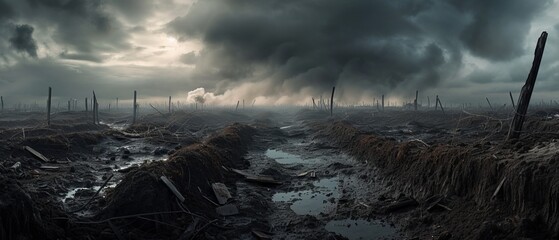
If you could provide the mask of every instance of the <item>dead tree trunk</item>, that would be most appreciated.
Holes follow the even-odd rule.
[[[85,111],[88,112],[88,98],[85,98]]]
[[[47,104],[47,125],[50,126],[51,104],[51,96],[52,90],[50,86],[49,88]]]
[[[334,99],[333,101],[335,90],[335,85],[332,90],[330,105],[330,107],[331,117],[333,114],[333,103]]]
[[[170,95],[169,97],[168,104],[168,110],[170,114],[171,112],[171,103],[172,105],[171,99],[172,99]]]
[[[439,109],[438,108],[438,106],[439,100],[438,95],[436,95],[436,101],[435,110]]]
[[[137,92],[135,91],[134,90],[133,106],[133,123],[131,124],[135,124],[136,123],[137,111]]]
[[[3,96],[0,96],[0,100],[1,106],[0,112],[3,112],[4,110],[4,105]]]
[[[427,96],[428,102],[428,108],[430,108],[430,100],[429,96]]]
[[[240,101],[238,100],[235,111],[237,111],[239,106]]]
[[[515,139],[519,138],[522,128],[523,123],[525,118],[535,83],[543,54],[547,37],[547,32],[544,31],[539,38],[537,44],[535,51],[534,56],[533,64],[525,84],[521,90],[520,95],[518,100],[518,104],[515,112],[515,116],[512,121],[507,138],[508,140]]]
[[[418,104],[417,106],[418,102],[418,90],[416,90],[416,94],[414,102],[414,108],[416,112],[418,109]]]
[[[513,109],[516,109],[514,100],[511,92],[509,90],[509,93],[512,104]]]

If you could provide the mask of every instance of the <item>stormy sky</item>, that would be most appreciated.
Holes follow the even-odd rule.
[[[140,98],[149,101],[158,101],[170,96],[192,102],[195,95],[203,95],[210,104],[230,104],[242,99],[259,104],[308,103],[311,97],[328,96],[332,86],[336,86],[339,101],[347,103],[370,102],[384,93],[397,101],[410,101],[418,88],[421,101],[426,102],[426,96],[440,95],[442,99],[457,103],[485,101],[485,97],[507,103],[509,90],[516,97],[530,69],[535,44],[542,31],[548,31],[549,37],[534,94],[535,99],[559,99],[559,3],[551,0],[528,1],[524,0],[410,0],[402,1],[380,0],[144,0],[0,0],[0,93],[7,102],[42,100],[51,86],[57,99],[65,101],[71,98],[82,99],[95,90],[101,99],[131,99],[133,90],[138,90]]]

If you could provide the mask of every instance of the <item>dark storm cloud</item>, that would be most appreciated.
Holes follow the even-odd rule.
[[[552,3],[554,1],[548,0],[535,1],[515,0],[495,0],[491,1],[479,0],[464,1],[458,0],[451,0],[450,2],[469,17],[470,21],[465,28],[460,36],[462,43],[475,55],[492,60],[502,61],[511,59],[522,55],[524,52],[523,46],[526,35],[530,28],[531,21],[536,15]]]
[[[521,0],[475,1],[442,0],[422,1],[353,0],[345,1],[330,0],[322,1],[308,0],[304,1],[296,0],[277,1],[269,0],[203,0],[193,5],[187,15],[177,18],[168,24],[169,32],[178,36],[180,40],[199,39],[205,44],[205,50],[200,53],[196,69],[203,75],[217,74],[218,78],[234,81],[273,79],[277,87],[295,91],[304,87],[312,86],[322,91],[336,84],[385,90],[400,88],[426,88],[435,86],[443,79],[460,68],[464,51],[489,60],[507,60],[523,55],[525,34],[529,31],[531,19],[546,6],[549,1],[530,2]],[[268,89],[270,93],[278,89]]]
[[[20,52],[25,52],[29,54],[32,58],[37,58],[37,46],[35,41],[33,38],[33,33],[34,29],[32,26],[24,24],[25,25],[19,25],[15,27],[13,36],[10,39],[11,46],[16,50]]]

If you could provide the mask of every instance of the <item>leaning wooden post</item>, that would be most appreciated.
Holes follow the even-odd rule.
[[[235,111],[237,111],[239,106],[240,101],[238,101],[236,107]]]
[[[135,91],[134,90],[133,106],[133,123],[131,124],[135,124],[136,123],[137,111],[137,92]]]
[[[335,90],[335,85],[332,90],[330,105],[330,107],[331,117],[333,114],[333,101]]]
[[[50,126],[50,121],[51,105],[51,96],[52,90],[50,86],[49,88],[47,104],[47,125]]]
[[[414,107],[416,112],[418,108],[418,107],[417,103],[418,105],[418,90],[416,90],[416,94],[414,102]]]
[[[489,106],[491,110],[493,110],[492,106],[488,98],[489,97],[486,97],[486,101],[487,101]]]
[[[172,99],[170,95],[168,101],[168,112],[171,113],[171,105],[172,107],[171,103],[172,105],[171,99]]]
[[[515,103],[511,92],[509,90],[509,95],[511,100],[513,109],[517,108],[515,107]]]
[[[547,32],[544,31],[539,38],[537,44],[535,51],[534,56],[533,64],[525,84],[522,88],[519,97],[517,106],[513,120],[512,120],[507,138],[507,140],[515,139],[519,138],[525,118],[533,90],[539,69],[543,55],[544,50],[547,37]]]
[[[316,109],[316,106],[314,98],[312,97],[313,106],[313,110]]]
[[[437,100],[440,106],[443,113],[444,115],[444,109],[441,101],[440,100],[440,99],[437,95]]]

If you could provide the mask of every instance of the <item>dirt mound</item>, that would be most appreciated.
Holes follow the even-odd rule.
[[[39,213],[29,195],[18,185],[16,181],[0,176],[0,239],[45,239],[47,235]]]
[[[214,208],[216,207],[209,199],[213,199],[213,194],[210,183],[226,181],[225,176],[230,173],[226,171],[224,167],[235,167],[242,163],[242,157],[251,138],[254,133],[254,129],[245,125],[234,124],[211,137],[205,142],[184,147],[172,154],[167,162],[155,162],[145,165],[129,173],[107,198],[107,205],[97,217],[104,219],[114,217],[145,213],[162,212],[177,212],[173,214],[155,214],[155,219],[159,222],[136,219],[135,224],[128,225],[127,231],[134,229],[136,233],[142,229],[152,229],[152,232],[142,234],[159,234],[158,238],[175,237],[177,233],[169,230],[167,225],[161,223],[172,223],[190,221],[181,211],[197,213],[204,213],[208,217],[216,217]],[[183,205],[178,203],[175,196],[167,187],[159,177],[165,176],[172,181],[179,191],[186,199]]]
[[[468,145],[464,144],[459,145],[439,144],[429,146],[419,141],[398,142],[390,139],[362,133],[346,122],[336,122],[317,128],[317,138],[333,141],[359,159],[371,161],[386,172],[387,178],[400,184],[402,190],[417,199],[425,199],[434,195],[455,196],[475,203],[475,211],[462,211],[463,216],[454,216],[454,219],[460,219],[455,228],[455,236],[470,237],[471,231],[481,227],[479,219],[496,217],[495,211],[504,216],[512,216],[517,215],[523,218],[536,219],[532,222],[544,222],[538,226],[545,237],[545,227],[556,233],[559,229],[559,157],[555,149],[559,148],[559,143],[540,144],[541,147],[533,149],[524,154],[501,148],[488,142]],[[500,229],[499,236],[530,237],[520,232],[513,230],[521,225],[515,225],[510,229]],[[502,183],[500,191],[494,196],[496,189]],[[452,208],[460,208],[462,204],[458,204]],[[491,209],[486,211],[478,210],[484,208]],[[474,221],[467,224],[462,224],[468,221]]]

